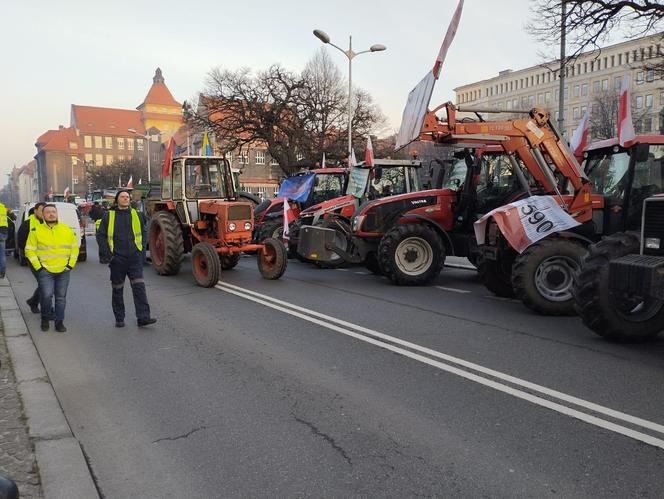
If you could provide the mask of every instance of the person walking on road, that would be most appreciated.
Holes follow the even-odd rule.
[[[66,332],[64,321],[67,290],[70,278],[70,272],[76,264],[78,256],[80,242],[71,228],[67,225],[58,221],[58,214],[56,206],[52,204],[46,204],[43,208],[43,223],[36,226],[34,231],[30,231],[25,248],[26,256],[37,273],[40,292],[41,318],[41,331],[49,331],[49,319],[53,299],[55,295],[55,329],[59,332]]]
[[[6,262],[5,245],[7,240],[8,234],[8,210],[4,204],[0,203],[0,279],[5,277],[6,267]]]
[[[156,323],[156,319],[151,317],[143,275],[143,241],[145,237],[145,224],[137,211],[130,206],[130,193],[126,190],[121,190],[115,195],[116,206],[105,215],[97,231],[97,240],[100,250],[100,255],[105,259],[110,260],[110,276],[112,288],[112,307],[116,322],[116,327],[124,327],[125,312],[124,301],[124,282],[128,276],[131,285],[138,327],[142,327]]]
[[[30,210],[28,218],[22,223],[18,230],[16,244],[16,249],[20,249],[25,256],[25,248],[29,234],[37,228],[43,221],[43,216],[42,212],[43,208],[46,203],[42,202],[38,202]],[[37,286],[32,296],[27,301],[30,308],[33,313],[39,313],[39,304],[40,300],[39,287],[39,279],[36,271],[30,265],[30,269],[37,282]]]

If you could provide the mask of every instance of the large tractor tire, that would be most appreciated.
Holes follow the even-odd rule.
[[[335,230],[335,239],[334,244],[339,248],[347,252],[351,246],[348,235],[352,232],[350,226],[346,221],[334,218],[329,218],[327,219],[322,219],[315,225],[318,227]],[[346,267],[347,263],[343,258],[335,253],[330,261],[326,262],[315,261],[314,264],[321,268],[332,268],[330,269]]]
[[[514,291],[511,279],[513,258],[507,258],[500,261],[489,260],[481,256],[477,258],[475,265],[478,270],[478,274],[481,281],[488,290],[497,296],[503,298],[514,298]]]
[[[198,242],[192,249],[192,270],[196,281],[198,285],[207,288],[213,287],[218,283],[221,271],[221,265],[219,256],[212,245],[206,242]]]
[[[287,252],[285,247],[281,240],[269,238],[261,242],[264,246],[263,250],[259,251],[257,261],[259,270],[263,278],[271,280],[279,279],[285,272],[287,265]]]
[[[372,273],[376,275],[385,275],[385,272],[381,269],[377,254],[374,252],[369,252],[366,256],[364,263],[365,267]]]
[[[574,274],[578,272],[583,258],[586,254],[586,248],[576,241],[559,237],[553,237],[538,241],[530,246],[515,258],[512,273],[512,285],[516,297],[523,302],[525,306],[542,315],[551,315],[558,316],[575,314],[573,293]]]
[[[174,275],[179,272],[184,251],[184,244],[181,226],[176,216],[170,212],[164,211],[159,211],[151,219],[148,238],[149,242],[150,254],[153,266],[159,275]]]
[[[277,217],[279,218],[268,219],[262,226],[259,233],[257,242],[260,243],[267,238],[282,239],[284,227],[283,226],[283,217]]]
[[[241,254],[230,254],[228,255],[219,255],[219,258],[222,270],[230,270],[234,268],[239,263]]]
[[[444,246],[441,239],[435,231],[426,225],[418,223],[396,225],[383,236],[378,249],[378,258],[379,266],[393,283],[400,285],[425,285],[433,281],[439,274],[443,267],[446,255]]]
[[[652,298],[632,296],[622,296],[612,293],[609,288],[609,265],[611,261],[626,255],[639,253],[639,239],[633,234],[619,233],[607,237],[590,247],[588,254],[582,263],[580,272],[575,276],[574,297],[576,310],[585,325],[599,335],[607,339],[622,342],[642,342],[655,336],[664,329],[664,302]]]

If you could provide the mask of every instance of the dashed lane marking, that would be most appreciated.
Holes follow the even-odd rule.
[[[469,293],[471,293],[471,291],[462,289],[454,288],[439,286],[435,286],[435,288],[445,291],[447,291],[464,294]]]

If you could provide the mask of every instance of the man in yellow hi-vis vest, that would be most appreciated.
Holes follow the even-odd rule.
[[[63,324],[65,312],[67,290],[70,278],[70,272],[76,264],[78,256],[80,243],[73,230],[67,225],[58,221],[58,215],[56,206],[52,204],[47,204],[42,208],[43,223],[37,225],[35,229],[30,231],[25,248],[25,253],[32,267],[37,273],[40,292],[41,318],[41,331],[49,331],[49,317],[52,306],[53,297],[55,296],[55,329],[60,332],[66,332],[66,328]]]
[[[105,214],[97,231],[96,238],[100,248],[100,257],[109,260],[110,276],[112,287],[112,307],[116,322],[116,327],[124,327],[125,312],[124,301],[124,282],[129,276],[134,302],[138,327],[146,326],[157,322],[151,315],[143,275],[143,244],[145,244],[145,224],[135,209],[131,208],[129,191],[119,190],[115,198],[115,208]]]
[[[0,203],[0,278],[4,278],[6,270],[6,263],[5,246],[8,235],[8,210],[4,204]]]

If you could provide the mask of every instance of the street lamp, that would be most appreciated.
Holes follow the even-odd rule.
[[[150,147],[151,135],[146,135],[140,134],[137,130],[133,128],[129,128],[127,131],[139,137],[146,139],[147,143],[147,151],[148,159],[147,163],[148,175],[148,185],[151,181],[151,168]],[[157,137],[161,137],[162,133],[161,131],[157,133]]]
[[[348,78],[349,82],[348,97],[348,149],[349,167],[352,150],[352,59],[361,54],[369,52],[377,52],[386,50],[385,46],[381,44],[374,44],[367,50],[356,52],[352,51],[352,36],[349,36],[349,46],[348,50],[344,50],[331,42],[329,36],[322,30],[317,29],[313,31],[314,35],[325,44],[328,44],[340,51],[348,58],[349,63]]]

